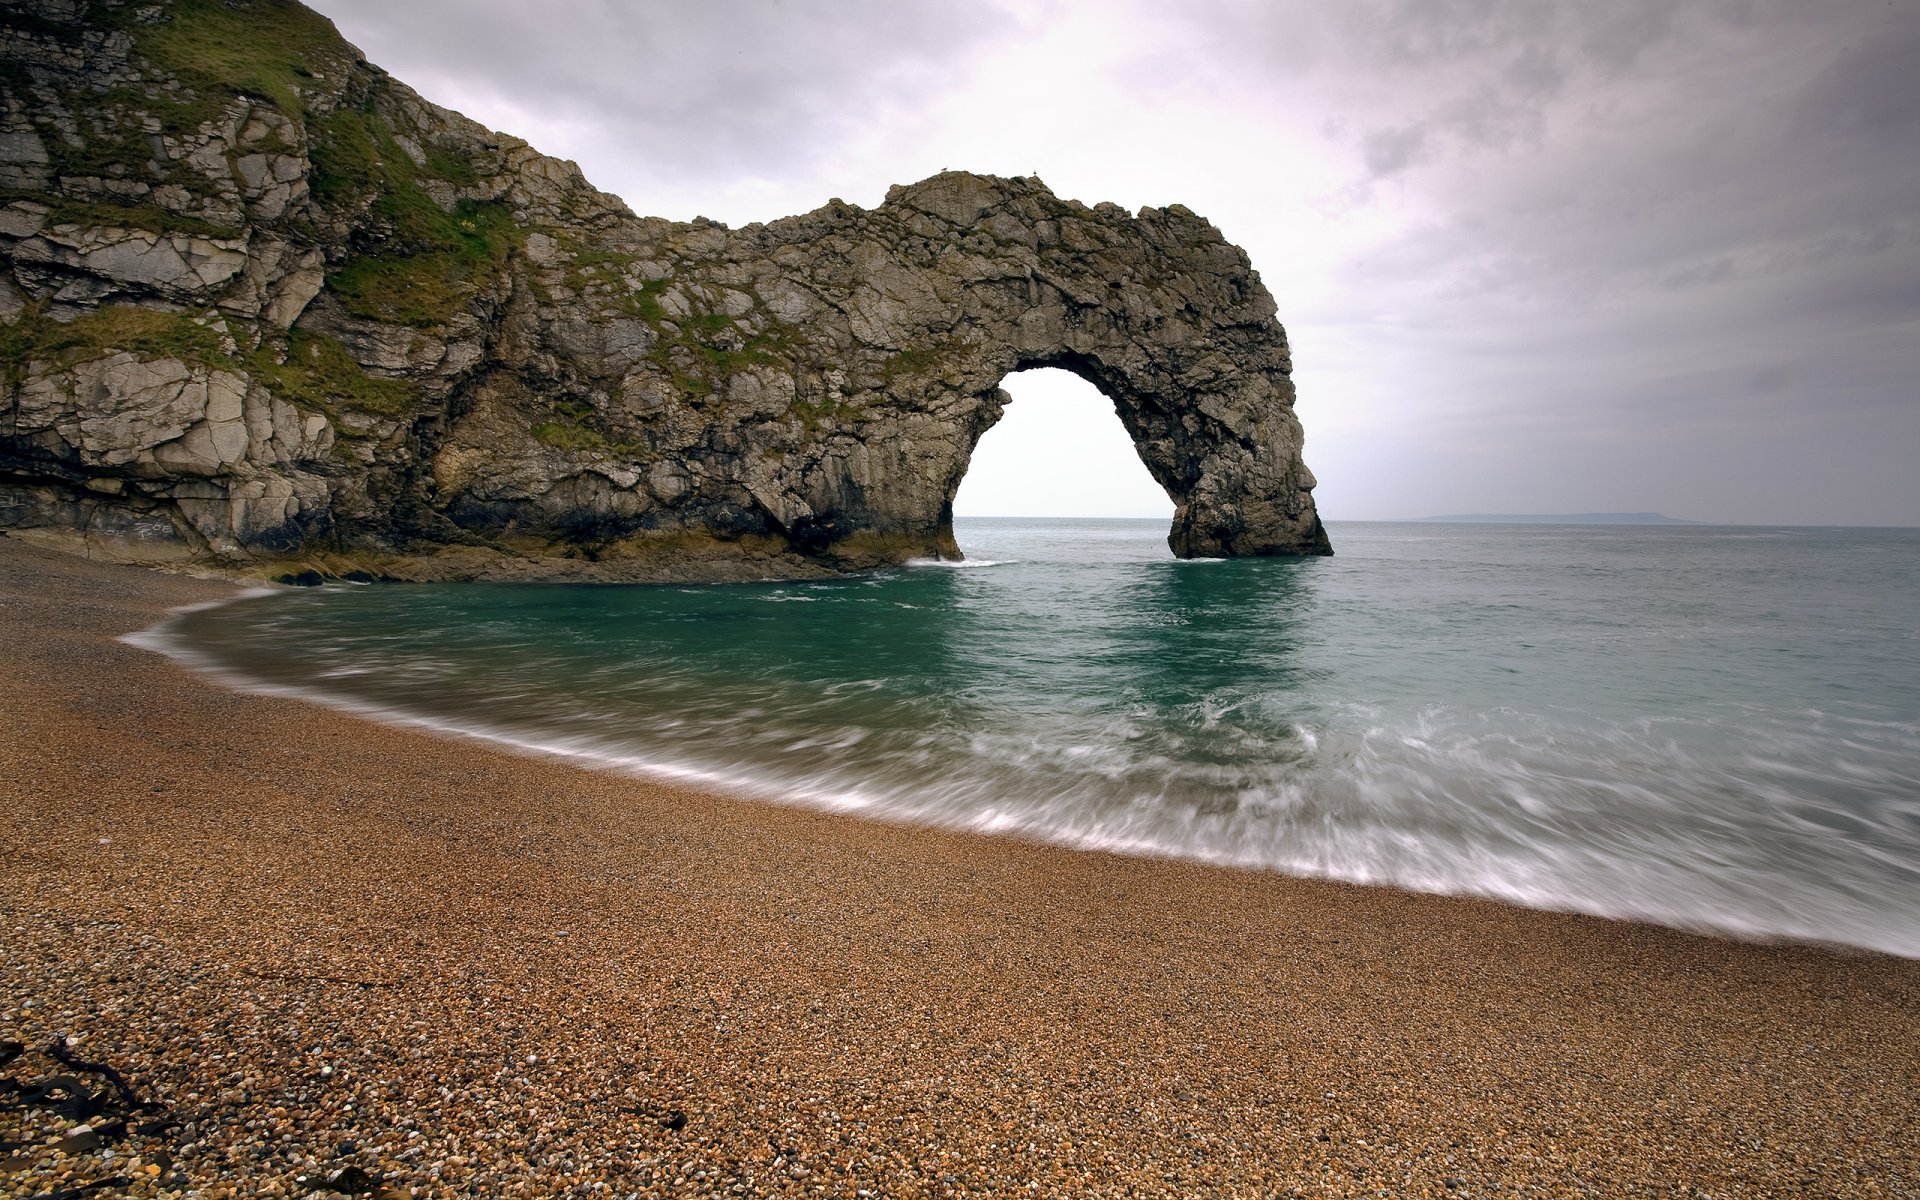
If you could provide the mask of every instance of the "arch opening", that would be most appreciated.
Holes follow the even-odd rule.
[[[1176,505],[1146,467],[1114,404],[1096,385],[1071,370],[1049,366],[1018,370],[1001,383],[1009,398],[1001,417],[979,437],[952,504],[955,517],[1118,517],[1171,521]]]

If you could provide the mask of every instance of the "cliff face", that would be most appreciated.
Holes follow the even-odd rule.
[[[1126,212],[1060,200],[1038,181],[949,173],[893,191],[874,211],[844,204],[742,230],[637,217],[566,164],[427,102],[365,61],[319,16],[284,0],[37,0],[0,6],[0,526],[135,561],[194,561],[245,572],[358,570],[404,578],[720,578],[817,574],[955,553],[950,506],[976,440],[1001,414],[1009,371],[1055,365],[1082,374],[1112,399],[1145,464],[1178,504],[1169,544],[1181,556],[1327,553],[1300,450],[1286,338],[1244,253],[1183,207]]]

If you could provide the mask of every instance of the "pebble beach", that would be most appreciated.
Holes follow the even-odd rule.
[[[647,1196],[1916,1197],[1920,1182],[1920,961],[1810,945],[1743,943],[1639,924],[893,825],[741,800],[364,721],[303,701],[234,693],[118,638],[236,586],[89,561],[0,536],[0,961],[0,1164],[0,1196]]]

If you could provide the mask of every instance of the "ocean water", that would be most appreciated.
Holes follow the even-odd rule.
[[[1334,559],[1180,562],[1166,553],[1160,521],[973,520],[957,523],[965,564],[925,564],[832,582],[691,587],[338,585],[277,591],[179,615],[140,639],[243,687],[308,696],[373,715],[573,757],[590,766],[685,777],[772,800],[1131,853],[1175,856],[1751,935],[1814,938],[1920,957],[1920,531],[1729,527],[1595,527],[1334,523]]]

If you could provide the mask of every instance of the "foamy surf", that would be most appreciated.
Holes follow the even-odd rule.
[[[1920,956],[1920,736],[1911,717],[1913,638],[1896,588],[1878,611],[1850,589],[1848,626],[1788,655],[1739,653],[1758,639],[1753,612],[1775,613],[1777,637],[1809,637],[1793,606],[1810,585],[1770,550],[1717,596],[1694,564],[1685,608],[1670,609],[1660,581],[1673,576],[1672,541],[1628,542],[1616,564],[1578,535],[1515,543],[1489,534],[1343,540],[1341,560],[1230,563],[1195,573],[1167,557],[1152,526],[1131,543],[1105,527],[1081,544],[1049,525],[985,547],[998,572],[904,571],[834,582],[699,589],[389,588],[282,590],[176,616],[139,639],[238,685],[601,769],[717,787],[758,799],[1082,847],[1445,892],[1756,937],[1803,937]],[[1816,706],[1806,671],[1846,678],[1859,694]],[[1068,558],[1074,544],[1099,546],[1107,559]],[[1686,695],[1685,703],[1649,708],[1647,694]],[[1779,577],[1775,594],[1756,594],[1755,580]]]

